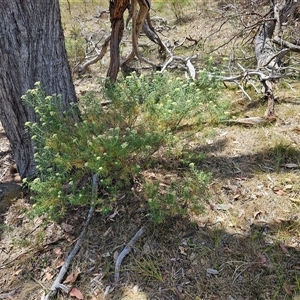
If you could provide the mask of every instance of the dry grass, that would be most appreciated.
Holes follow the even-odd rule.
[[[82,291],[86,299],[144,300],[149,299],[239,300],[300,299],[300,231],[299,216],[300,194],[300,146],[300,112],[299,83],[292,82],[278,90],[281,102],[276,106],[278,118],[276,122],[268,126],[244,127],[225,123],[216,127],[207,127],[203,130],[185,131],[180,133],[181,142],[188,148],[188,154],[194,157],[202,153],[207,157],[203,160],[201,154],[195,164],[201,169],[212,173],[212,181],[209,187],[210,199],[204,203],[205,211],[203,215],[170,218],[162,224],[156,225],[150,222],[146,207],[140,203],[139,193],[134,195],[125,191],[115,208],[118,212],[113,219],[96,212],[83,246],[71,266],[69,274],[81,273],[71,285]],[[61,224],[46,223],[40,217],[30,221],[23,212],[31,206],[26,200],[21,199],[14,204],[3,218],[1,235],[0,276],[0,294],[16,290],[11,299],[40,299],[44,290],[50,287],[60,265],[76,240],[87,212],[83,209],[72,211]],[[265,106],[257,96],[249,103],[237,89],[224,89],[224,97],[231,99],[232,105],[230,113],[238,117],[263,115]],[[147,231],[136,243],[132,253],[123,260],[120,281],[114,286],[114,262],[116,257],[139,228],[146,223]],[[199,35],[198,29],[207,30],[207,20],[199,18],[195,15],[193,21],[170,28],[165,38],[185,36],[188,31]],[[100,71],[106,68],[100,64],[92,67],[89,74],[75,80],[78,92],[97,88],[96,81]],[[72,18],[76,19],[89,12],[83,21],[88,23],[87,30],[91,30],[102,22],[92,17],[96,4],[92,1],[91,5],[72,11]],[[159,167],[162,174],[165,167],[179,163],[163,155]],[[66,295],[59,295],[58,299],[72,299]]]

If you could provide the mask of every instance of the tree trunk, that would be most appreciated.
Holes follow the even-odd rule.
[[[160,38],[157,34],[154,27],[153,26],[151,21],[149,12],[148,12],[145,20],[143,26],[143,31],[150,40],[155,43],[159,45],[160,47],[159,51],[160,55],[164,55],[166,52],[166,47],[163,43]],[[165,60],[165,57],[164,58]]]
[[[268,68],[271,72],[274,75],[279,72],[282,59],[290,50],[300,52],[300,47],[284,40],[283,38],[282,25],[289,20],[293,20],[297,14],[296,14],[300,7],[300,0],[278,0],[276,1],[271,1],[271,16],[275,20],[268,21],[261,25],[254,39],[254,43],[258,66],[258,68]],[[275,117],[275,98],[272,87],[273,83],[270,79],[262,82],[263,86],[264,96],[268,103],[267,109],[265,113],[265,118],[271,119]],[[273,41],[284,48],[279,51],[274,48]]]
[[[276,52],[271,41],[274,32],[275,26],[275,21],[270,21],[260,26],[260,27],[254,39],[254,43],[256,55],[257,60],[258,68],[272,68],[272,73],[275,72],[278,67],[278,61],[276,57]],[[265,114],[265,118],[270,119],[275,118],[275,98],[273,93],[272,84],[273,83],[269,80],[262,81],[264,98],[266,99],[267,103],[267,108]]]
[[[107,75],[111,82],[115,82],[119,71],[120,63],[120,43],[123,35],[124,27],[124,20],[123,16],[125,11],[129,6],[130,2],[129,0],[110,0],[110,6],[109,11],[110,9],[111,32],[110,49],[110,63]]]
[[[0,80],[0,118],[10,143],[21,178],[32,177],[35,173],[34,150],[29,134],[24,128],[24,122],[29,121],[38,121],[34,111],[23,104],[20,97],[33,87],[35,82],[40,81],[46,93],[50,95],[55,93],[62,95],[62,110],[68,109],[70,102],[77,101],[66,53],[58,0],[0,0],[0,7]]]

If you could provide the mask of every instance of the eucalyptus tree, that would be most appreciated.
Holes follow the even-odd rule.
[[[40,81],[47,94],[60,94],[62,101],[61,109],[66,110],[72,102],[77,102],[76,95],[66,54],[59,4],[59,0],[38,0],[34,1],[28,0],[1,0],[0,6],[0,119],[10,142],[16,164],[21,177],[31,177],[35,175],[34,147],[29,134],[25,129],[24,124],[28,121],[37,121],[35,111],[22,103],[21,96],[34,87],[35,82]]]

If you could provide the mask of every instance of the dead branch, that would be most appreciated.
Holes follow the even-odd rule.
[[[293,43],[287,41],[277,36],[275,36],[274,38],[273,36],[273,41],[278,45],[283,46],[294,52],[300,53],[300,46]]]
[[[93,58],[87,61],[83,64],[76,67],[75,71],[76,71],[81,74],[85,73],[88,67],[91,65],[96,63],[103,58],[106,53],[111,37],[111,34],[109,34],[105,39],[105,40],[103,44],[100,52]]]
[[[122,67],[127,64],[136,56],[139,60],[144,62],[152,66],[155,66],[155,64],[142,57],[139,53],[138,48],[138,38],[142,29],[143,25],[146,21],[147,16],[149,13],[150,8],[150,4],[151,3],[146,0],[132,0],[131,4],[132,22],[132,50],[131,52],[123,62],[121,62],[121,67]],[[139,4],[139,9],[137,12],[137,4]]]
[[[218,78],[224,82],[232,82],[236,84],[240,88],[243,93],[250,101],[252,100],[249,94],[245,90],[243,86],[239,81],[243,81],[248,82],[250,77],[258,77],[261,84],[263,88],[263,94],[268,104],[264,117],[269,120],[275,119],[275,109],[274,109],[276,97],[273,92],[273,83],[277,80],[291,76],[295,74],[296,71],[283,74],[275,74],[267,75],[262,72],[262,70],[248,70],[244,69],[241,65],[239,65],[243,73],[238,75],[229,77],[225,77],[219,76]],[[270,70],[265,69],[267,73]]]
[[[175,56],[170,52],[168,53],[171,53],[171,56],[166,62],[163,66],[160,72],[164,72],[167,68],[172,62],[177,60],[178,61],[184,62],[185,66],[186,66],[185,69],[187,69],[191,78],[194,79],[196,78],[196,71],[191,61],[197,58],[197,55],[194,55],[190,57],[186,58]]]
[[[227,77],[219,76],[217,77],[221,80],[227,82],[234,82],[238,80],[245,79],[249,76],[258,76],[260,79],[260,81],[273,80],[289,77],[295,73],[291,73],[272,75],[267,75],[262,72],[258,70],[243,70],[245,71],[241,74],[234,76]]]
[[[95,208],[95,201],[97,196],[98,184],[98,175],[94,174],[93,178],[92,197],[90,210],[89,210],[87,218],[83,226],[83,228],[78,238],[74,247],[68,256],[60,270],[60,271],[50,289],[50,292],[42,299],[44,300],[48,300],[52,298],[57,294],[58,290],[63,290],[63,291],[68,293],[69,291],[68,287],[62,284],[61,282],[65,276],[72,261],[75,256],[78,252],[82,244],[84,238],[87,231],[88,226],[92,218]]]
[[[267,118],[257,117],[250,117],[248,118],[241,118],[234,120],[233,120],[229,122],[245,125],[253,125],[251,126],[264,125],[269,123],[269,121],[265,119]],[[273,119],[272,121],[274,121]]]
[[[120,273],[120,267],[122,262],[125,257],[125,256],[129,254],[134,244],[139,237],[142,236],[145,230],[144,226],[140,228],[125,247],[119,255],[116,261],[115,266],[115,274],[114,279],[115,283],[117,283],[119,279]]]
[[[162,53],[167,51],[166,48],[166,47],[157,34],[152,24],[149,12],[148,12],[145,20],[142,27],[143,31],[150,40],[160,46],[159,53],[162,54]]]

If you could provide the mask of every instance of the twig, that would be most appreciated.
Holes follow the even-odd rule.
[[[120,271],[120,267],[122,262],[126,255],[127,255],[130,253],[131,249],[138,238],[143,234],[145,230],[144,226],[140,228],[129,242],[122,251],[119,255],[116,261],[115,266],[115,274],[114,279],[115,283],[117,283],[119,279]]]
[[[93,177],[93,182],[92,197],[91,206],[86,220],[83,226],[83,228],[78,239],[77,240],[75,245],[65,261],[60,271],[50,289],[50,291],[42,300],[46,300],[50,299],[57,294],[58,289],[60,289],[66,292],[70,292],[69,291],[68,287],[62,284],[61,283],[71,263],[71,262],[79,250],[83,241],[85,235],[87,230],[87,228],[91,220],[93,213],[95,209],[95,201],[97,193],[98,187],[98,175],[94,174]]]
[[[252,99],[248,93],[247,93],[243,87],[238,81],[234,81],[234,83],[236,83],[243,93],[249,100],[251,103]]]
[[[16,290],[12,290],[11,292],[0,294],[0,299],[6,299],[7,298],[12,299],[11,296],[13,296],[16,292],[18,290],[14,289]]]

